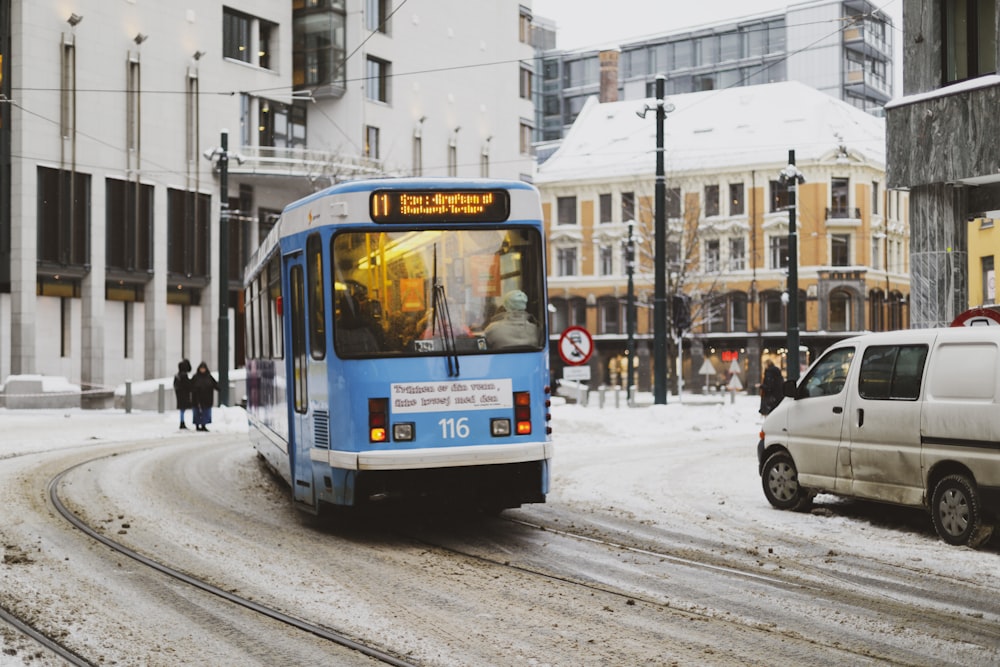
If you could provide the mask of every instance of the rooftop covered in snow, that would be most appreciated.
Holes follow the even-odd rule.
[[[762,167],[770,168],[787,163],[789,149],[795,149],[797,163],[833,161],[839,157],[885,169],[885,124],[883,120],[797,81],[782,82],[669,96],[665,101],[675,107],[667,115],[664,127],[665,173],[693,172]],[[540,185],[567,181],[645,177],[655,174],[656,132],[656,98],[599,103],[595,97],[587,101],[558,150],[539,167],[534,181]],[[644,119],[638,114],[649,107]]]

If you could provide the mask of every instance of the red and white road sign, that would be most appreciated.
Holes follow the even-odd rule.
[[[592,336],[585,328],[578,326],[571,326],[564,330],[559,341],[559,354],[565,363],[571,365],[581,365],[586,363],[592,355],[594,346]]]

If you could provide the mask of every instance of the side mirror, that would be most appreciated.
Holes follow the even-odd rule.
[[[783,396],[795,399],[797,396],[797,390],[796,383],[792,380],[785,380],[782,387],[783,391]]]

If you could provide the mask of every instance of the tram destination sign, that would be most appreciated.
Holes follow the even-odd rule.
[[[504,189],[472,190],[382,190],[374,190],[370,196],[370,215],[373,222],[380,223],[436,222],[502,222],[508,220],[510,213],[510,194]]]

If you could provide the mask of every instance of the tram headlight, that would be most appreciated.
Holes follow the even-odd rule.
[[[490,421],[491,434],[495,437],[505,437],[511,435],[511,421],[507,418],[495,418]]]
[[[401,422],[399,423],[394,423],[392,427],[393,441],[411,441],[415,439],[415,424],[412,422]]]

